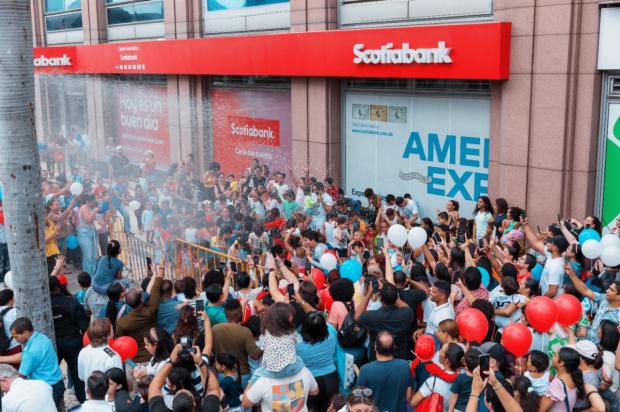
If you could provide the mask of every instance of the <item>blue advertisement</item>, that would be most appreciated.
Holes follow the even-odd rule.
[[[384,196],[390,193],[399,196],[409,192],[419,205],[421,216],[434,217],[437,209],[443,210],[448,199],[458,200],[465,214],[472,210],[478,197],[488,193],[488,179],[490,136],[490,103],[487,97],[450,97],[367,95],[348,92],[346,96],[345,165],[345,186],[348,194],[359,197],[366,187],[371,187]]]

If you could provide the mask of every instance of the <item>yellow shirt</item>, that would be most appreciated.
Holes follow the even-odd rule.
[[[46,257],[50,257],[61,253],[58,247],[56,239],[46,242]],[[51,221],[45,225],[44,232],[45,237],[51,236],[56,231],[57,225]]]

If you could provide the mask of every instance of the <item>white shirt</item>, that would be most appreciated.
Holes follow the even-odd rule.
[[[52,394],[52,387],[43,381],[37,380],[25,380],[21,378],[16,378],[11,384],[9,392],[2,397],[2,412],[57,412]]]
[[[443,304],[438,306],[434,303],[434,307],[430,314],[425,331],[424,333],[433,334],[437,331],[439,323],[447,319],[455,319],[455,313],[453,308],[449,302]]]
[[[486,212],[478,211],[474,217],[476,227],[476,231],[475,235],[477,240],[483,238],[486,232],[488,224],[489,219],[492,218],[492,214],[486,210]]]
[[[88,400],[79,407],[73,411],[80,412],[113,412],[112,406],[105,400]]]
[[[93,347],[90,345],[86,345],[80,352],[78,356],[78,375],[81,380],[86,381],[91,374],[95,371],[107,372],[110,369],[116,367],[122,369],[122,362],[120,356],[109,347],[110,346],[105,345],[98,347]]]
[[[602,367],[605,372],[607,376],[611,377],[612,380],[612,384],[610,388],[613,393],[614,393],[619,389],[620,385],[620,373],[615,367],[615,353],[608,351],[603,351],[603,367]]]
[[[499,293],[495,293],[489,300],[494,305],[495,309],[502,309],[508,307],[511,303],[520,304],[524,304],[526,300],[525,296],[516,293],[512,295],[506,295],[504,291],[500,288]],[[517,309],[509,316],[494,315],[495,322],[498,327],[499,332],[502,332],[504,327],[511,323],[517,322],[521,316],[521,309]]]
[[[550,372],[547,370],[541,377],[537,378],[532,377],[529,371],[526,371],[524,374],[531,382],[533,390],[539,396],[543,396],[548,387],[549,387],[550,383],[549,376],[550,378]]]
[[[559,286],[557,290],[556,295],[562,294],[562,284],[564,273],[564,258],[559,257],[557,258],[551,258],[546,260],[541,277],[540,282],[541,294],[545,295],[551,286],[555,285]]]
[[[452,395],[451,390],[452,383],[448,382],[436,377],[431,376],[425,381],[419,389],[420,392],[425,398],[429,396],[433,393],[437,393],[444,398],[444,405],[443,410],[447,412],[449,408],[451,395]]]
[[[16,309],[13,306],[12,309],[8,310],[4,316],[3,319],[4,332],[8,338],[9,338],[10,342],[8,350],[12,349],[19,346],[19,342],[12,338],[10,331],[10,328],[17,317]],[[0,313],[7,308],[6,306],[0,307]]]
[[[409,219],[414,215],[418,214],[418,208],[415,202],[411,199],[404,199],[406,204],[402,207],[398,207],[398,210],[401,216],[407,219]]]
[[[289,190],[289,186],[287,184],[283,184],[281,185],[278,183],[274,182],[273,186],[276,190],[277,191],[279,196],[282,200],[283,196],[283,194]]]
[[[326,241],[330,245],[335,248],[337,244],[337,241],[335,237],[334,232],[336,226],[336,222],[334,221],[328,221],[324,223],[324,229]]]
[[[247,398],[254,404],[260,403],[262,412],[287,411],[308,412],[307,399],[310,391],[318,390],[318,384],[308,369],[304,367],[300,372],[295,375],[280,379],[276,379],[261,377],[254,383],[246,393]],[[301,402],[303,406],[298,405]]]

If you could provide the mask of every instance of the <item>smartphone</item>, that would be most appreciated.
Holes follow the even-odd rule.
[[[373,292],[376,293],[379,291],[379,283],[377,278],[375,277],[373,277],[372,281],[371,279],[371,283],[373,290]]]
[[[371,256],[369,251],[367,250],[363,252],[362,257],[367,260],[371,257],[369,256]]]
[[[232,272],[236,273],[238,271],[237,266],[237,262],[233,261],[231,261],[230,264],[230,268]]]
[[[147,256],[145,259],[146,260],[146,264],[147,266],[151,266],[152,264],[152,258]]]
[[[198,314],[204,311],[204,301],[202,300],[196,300],[196,313]]]
[[[258,266],[260,261],[260,257],[255,255],[253,257],[253,262],[255,266]]]
[[[441,243],[441,236],[436,232],[435,232],[432,234],[432,238],[435,242],[436,243]]]
[[[489,373],[490,359],[490,355],[488,354],[483,354],[479,356],[479,364],[481,377],[484,379],[484,378],[488,377]]]
[[[287,292],[290,300],[295,298],[295,295],[294,284],[288,284],[287,287]]]
[[[377,243],[377,249],[380,251],[382,251],[384,247],[384,239],[382,238],[378,238]]]

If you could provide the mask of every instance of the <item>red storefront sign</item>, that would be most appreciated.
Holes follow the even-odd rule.
[[[335,77],[398,77],[476,79],[507,79],[509,74],[510,34],[511,23],[492,23],[424,26],[275,34],[205,38],[184,40],[168,40],[61,47],[34,48],[34,59],[42,57],[60,59],[65,55],[72,56],[70,65],[36,66],[36,72],[69,73],[171,74],[222,75],[318,76]]]

